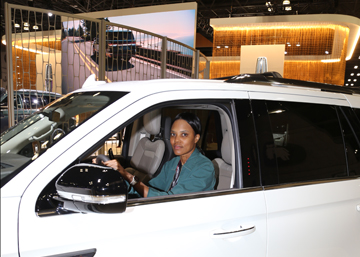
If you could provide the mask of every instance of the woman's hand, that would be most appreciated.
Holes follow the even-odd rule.
[[[126,180],[130,183],[133,179],[134,175],[126,171],[116,159],[115,159],[104,162],[102,160],[102,164],[113,169],[118,170],[125,180]],[[138,182],[134,187],[137,192],[144,197],[147,197],[148,192],[149,188],[144,184],[142,182]],[[91,161],[94,163],[96,163],[96,158]]]

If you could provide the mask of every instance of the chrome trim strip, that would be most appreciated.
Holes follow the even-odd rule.
[[[319,180],[315,181],[299,182],[290,183],[278,185],[274,185],[264,186],[264,190],[270,190],[287,188],[292,187],[304,186],[320,184],[328,183],[339,182],[349,180],[354,180],[359,179],[359,183],[360,181],[360,177],[358,176],[354,177],[349,177],[339,178]]]
[[[184,194],[164,196],[146,198],[128,199],[127,206],[128,207],[133,207],[141,205],[154,204],[170,202],[177,201],[190,200],[199,198],[212,197],[227,195],[246,193],[252,192],[263,191],[263,187],[254,187],[256,188],[234,189],[230,189],[218,191],[218,190],[209,191]]]
[[[247,228],[238,230],[236,231],[222,232],[214,233],[213,235],[217,236],[218,235],[222,235],[231,234],[238,233],[251,230],[255,228],[255,226],[254,226]]]

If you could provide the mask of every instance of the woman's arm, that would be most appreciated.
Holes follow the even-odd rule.
[[[134,177],[135,176],[126,171],[116,159],[112,160],[111,160],[104,162],[103,163],[103,164],[116,170],[118,170],[125,180],[130,184]],[[146,197],[147,197],[149,189],[149,187],[144,184],[145,183],[139,182],[133,186],[134,188],[141,196]]]

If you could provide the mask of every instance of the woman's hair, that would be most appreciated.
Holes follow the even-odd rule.
[[[191,126],[195,133],[195,135],[197,134],[201,135],[201,129],[202,131],[200,119],[194,114],[192,113],[187,113],[183,112],[185,113],[179,113],[175,118],[172,123],[172,124],[177,120],[181,119],[184,120]]]

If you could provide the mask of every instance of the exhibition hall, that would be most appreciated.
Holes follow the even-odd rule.
[[[135,256],[259,256],[360,257],[360,2],[356,0],[223,0],[144,0],[138,1],[98,0],[5,0],[1,2],[0,144],[1,224],[1,257],[29,256],[68,257]]]

